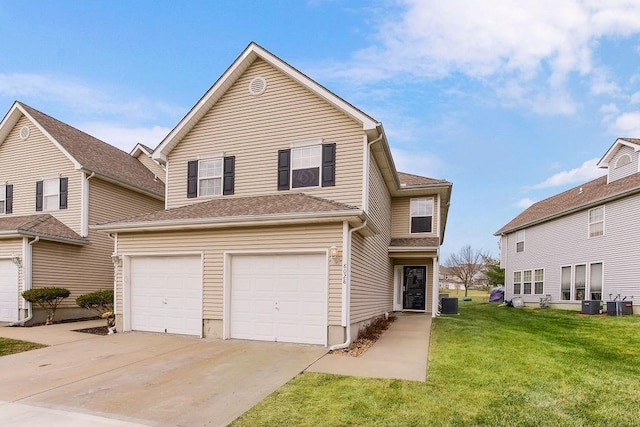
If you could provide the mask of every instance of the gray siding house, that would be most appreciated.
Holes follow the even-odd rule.
[[[536,304],[546,295],[550,296],[553,307],[580,310],[584,299],[607,301],[618,297],[633,301],[634,312],[638,313],[640,298],[640,264],[636,261],[640,252],[640,193],[640,139],[621,138],[616,140],[598,163],[599,167],[607,169],[608,174],[534,204],[497,231],[495,235],[500,237],[501,265],[505,270],[506,300],[520,295],[525,303]]]

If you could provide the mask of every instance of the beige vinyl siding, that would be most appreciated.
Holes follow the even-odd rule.
[[[71,295],[63,302],[62,307],[76,307],[75,298],[80,295],[101,289],[112,289],[114,282],[114,271],[111,255],[114,250],[114,241],[104,232],[90,229],[88,237],[90,244],[83,246],[77,246],[60,243],[40,241],[33,245],[33,287],[56,286],[65,287],[71,291]],[[163,202],[107,182],[95,177],[89,180],[89,224],[103,223],[138,214],[162,209]]]
[[[301,226],[257,227],[214,230],[203,230],[176,232],[123,233],[118,234],[118,250],[121,255],[154,254],[204,253],[203,294],[203,314],[205,319],[218,320],[223,319],[223,295],[224,253],[228,251],[261,251],[296,250],[315,249],[325,251],[335,244],[341,252],[342,230],[342,223]],[[328,325],[341,325],[341,264],[330,264],[329,268]],[[117,312],[122,314],[122,267],[118,276]]]
[[[417,196],[415,197],[403,197],[393,198],[392,203],[392,215],[391,234],[392,238],[425,237],[438,236],[439,224],[438,212],[439,214],[438,198],[434,196]],[[413,198],[424,198],[424,197],[433,199],[434,204],[433,213],[432,233],[410,233],[410,200]]]
[[[366,237],[354,234],[352,242],[351,299],[351,324],[367,320],[393,309],[393,266],[388,254],[388,248],[390,241],[391,199],[385,185],[381,174],[373,156],[370,156],[369,191],[369,218],[380,231],[377,235]]]
[[[166,174],[163,168],[151,159],[150,157],[143,153],[141,153],[137,158],[144,166],[152,172],[158,177],[160,181],[165,182]]]
[[[362,202],[362,165],[363,133],[362,126],[345,114],[259,58],[246,71],[169,154],[168,201],[169,208],[200,202],[206,198],[187,199],[187,162],[212,155],[235,156],[235,196],[247,196],[283,193],[277,191],[277,155],[279,149],[288,149],[292,143],[312,141],[321,139],[326,143],[336,143],[336,187],[305,188],[293,190],[357,206]],[[267,89],[261,96],[250,95],[248,91],[249,82],[256,76],[266,77]]]
[[[14,194],[12,215],[19,216],[40,213],[48,213],[54,216],[78,233],[80,232],[81,192],[81,173],[75,170],[72,162],[35,126],[26,117],[22,117],[11,131],[7,138],[0,146],[0,182],[12,184]],[[36,181],[59,177],[68,177],[68,208],[61,210],[36,212],[35,208],[36,196]],[[30,134],[26,141],[19,138],[19,131],[24,126],[29,126]]]

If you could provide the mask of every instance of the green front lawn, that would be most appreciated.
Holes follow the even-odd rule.
[[[0,356],[8,355],[45,347],[45,345],[23,341],[0,337]]]
[[[443,316],[434,320],[429,360],[428,379],[426,383],[395,380],[369,379],[306,373],[298,376],[237,420],[233,426],[278,425],[335,426],[349,425],[386,426],[467,426],[472,425],[501,426],[640,426],[636,412],[640,405],[640,317],[583,316],[569,311],[508,308],[482,302],[460,303],[460,315]]]

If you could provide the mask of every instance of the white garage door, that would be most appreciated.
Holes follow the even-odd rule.
[[[327,336],[327,275],[326,259],[325,255],[307,254],[286,254],[288,255],[232,256],[230,319],[230,334],[231,338],[315,344],[326,344]]]
[[[201,335],[202,331],[202,265],[200,256],[151,256],[147,257],[130,257],[130,297],[131,329],[140,331],[163,332],[176,334]]]
[[[0,321],[5,321],[10,322],[18,320],[18,270],[15,264],[9,259],[2,259],[0,262]]]

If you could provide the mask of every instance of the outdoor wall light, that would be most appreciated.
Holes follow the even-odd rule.
[[[113,253],[111,257],[113,264],[117,265],[120,264],[121,259],[119,255],[117,253]]]
[[[16,266],[20,267],[22,263],[22,261],[21,257],[17,255],[13,255],[11,260]]]
[[[337,245],[332,245],[330,249],[329,250],[329,259],[331,263],[336,263],[338,260],[338,250],[336,246]]]

